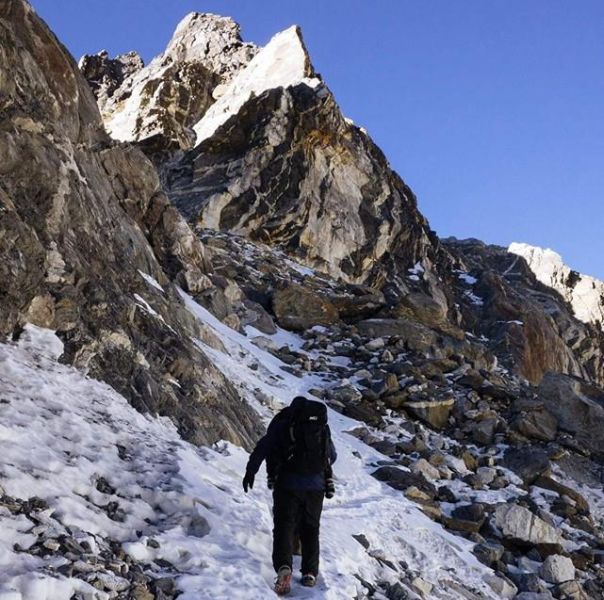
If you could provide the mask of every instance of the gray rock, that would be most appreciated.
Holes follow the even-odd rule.
[[[558,419],[560,427],[573,433],[577,440],[588,449],[596,454],[600,454],[604,445],[604,395],[603,391],[577,379],[560,374],[549,373],[544,378],[539,387],[539,396],[547,408]]]
[[[559,544],[561,540],[561,534],[553,527],[532,513],[527,508],[513,504],[503,504],[496,509],[493,515],[493,523],[502,533],[505,538],[533,544]]]
[[[550,468],[550,461],[546,452],[542,449],[531,447],[524,447],[520,448],[509,448],[505,451],[502,466],[509,469],[519,476],[526,485],[531,485],[543,474]]]
[[[545,560],[540,570],[540,574],[543,579],[550,583],[561,583],[575,579],[575,568],[571,559],[567,557],[559,555],[550,555]]]
[[[444,398],[436,400],[414,401],[405,402],[404,407],[409,413],[428,424],[437,429],[441,429],[445,427],[448,421],[449,416],[455,403],[454,398]]]

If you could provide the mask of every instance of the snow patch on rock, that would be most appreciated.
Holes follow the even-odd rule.
[[[524,258],[535,275],[540,282],[558,291],[572,307],[576,317],[583,322],[597,324],[604,328],[604,282],[590,276],[581,274],[570,269],[563,261],[562,256],[550,249],[545,249],[523,243],[513,243],[508,248],[509,252]]]
[[[293,26],[274,36],[270,41],[232,81],[222,92],[220,98],[209,109],[199,122],[193,127],[197,136],[196,145],[213,135],[218,128],[239,111],[244,104],[254,95],[259,95],[265,91],[281,87],[286,88],[303,83],[315,88],[321,81],[314,75],[298,26]]]

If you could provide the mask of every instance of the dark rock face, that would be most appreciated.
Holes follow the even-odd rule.
[[[456,255],[466,271],[481,274],[474,288],[484,302],[479,306],[461,302],[463,320],[472,331],[489,339],[489,347],[510,367],[532,383],[538,384],[547,372],[552,371],[576,376],[600,384],[604,383],[604,337],[601,330],[574,317],[572,307],[554,290],[540,283],[522,257],[512,254],[500,247],[487,245],[476,240],[463,240],[447,239],[446,245],[450,252]]]
[[[600,389],[574,378],[560,374],[549,373],[542,381],[539,387],[539,396],[550,411],[557,417],[561,428],[571,433],[579,443],[591,452],[600,457],[604,457],[604,392]]]
[[[16,335],[26,321],[58,330],[66,346],[66,359],[111,384],[138,408],[172,417],[185,437],[199,443],[210,443],[223,437],[248,446],[255,434],[255,414],[192,341],[200,335],[195,320],[188,314],[169,279],[201,274],[207,267],[204,248],[161,191],[156,171],[139,149],[114,147],[104,131],[94,97],[70,56],[25,1],[15,0],[0,7],[0,70],[11,75],[0,79],[1,114],[0,131],[0,266],[0,335]],[[163,292],[147,282],[140,273],[149,274],[163,287]]]
[[[104,50],[95,55],[86,55],[80,60],[79,67],[83,75],[91,87],[98,103],[106,102],[123,83],[125,79],[142,69],[144,65],[142,58],[135,51],[120,55],[113,59],[109,58],[108,51]]]

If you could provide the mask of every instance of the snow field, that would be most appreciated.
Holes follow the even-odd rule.
[[[180,439],[171,421],[139,414],[113,389],[55,361],[62,345],[53,333],[29,325],[19,344],[0,344],[0,448],[3,458],[0,484],[8,496],[26,498],[38,496],[49,502],[49,515],[93,546],[98,538],[118,540],[135,560],[151,563],[159,558],[170,562],[175,569],[153,566],[156,575],[176,576],[182,600],[261,599],[272,596],[273,573],[271,565],[271,499],[262,470],[251,493],[245,495],[240,485],[248,455],[245,451],[225,442],[212,449],[195,447]],[[330,410],[330,422],[339,457],[335,466],[336,497],[325,501],[321,535],[322,551],[321,575],[316,589],[294,588],[294,598],[355,599],[364,589],[355,575],[371,582],[397,580],[405,567],[435,585],[431,598],[459,598],[454,590],[448,591],[448,580],[482,592],[484,598],[496,598],[484,578],[493,573],[477,561],[470,551],[472,544],[448,533],[403,496],[371,477],[372,463],[385,457],[345,432],[359,426],[356,422]],[[225,353],[197,342],[267,420],[278,406],[288,403],[293,396],[321,383],[317,376],[296,377],[282,370],[280,361],[223,324],[183,293],[188,309],[216,333],[224,345]],[[59,578],[48,569],[65,559],[44,559],[13,550],[15,542],[26,548],[35,541],[30,520],[1,511],[0,520],[4,534],[0,540],[0,600],[69,600],[76,591],[91,600],[105,600],[108,596],[78,579]],[[275,337],[279,344],[301,345],[299,337],[281,330]],[[110,518],[104,509],[110,500],[119,503],[121,521]],[[100,493],[96,486],[101,476],[115,488],[115,494]],[[352,534],[364,534],[371,545],[367,552]],[[152,537],[160,547],[146,545]]]

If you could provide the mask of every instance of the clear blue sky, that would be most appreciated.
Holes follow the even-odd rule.
[[[346,115],[366,128],[419,198],[419,206],[440,236],[474,237],[504,245],[516,240],[556,249],[573,269],[604,278],[604,0],[229,0],[31,0],[34,6],[76,57],[105,48],[112,54],[135,49],[147,60],[162,51],[178,21],[192,10],[231,15],[241,24],[244,38],[264,45],[274,33],[294,23],[300,24],[314,64],[332,90]]]

